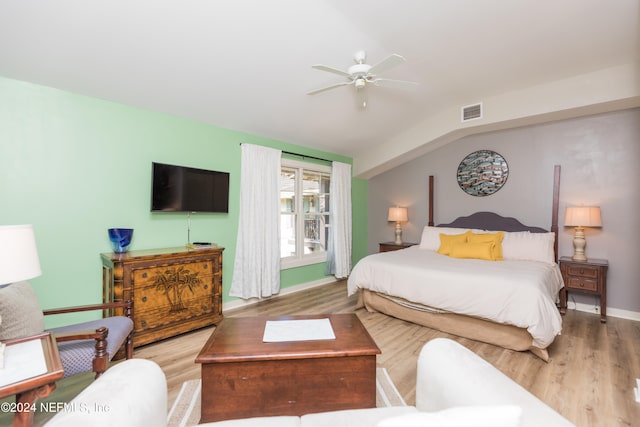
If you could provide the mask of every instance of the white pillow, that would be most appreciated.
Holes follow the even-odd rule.
[[[0,340],[6,340],[20,338],[44,332],[44,320],[43,313],[34,290],[27,280],[6,285],[0,286],[0,313],[3,318],[0,327]]]
[[[420,249],[424,249],[436,251],[439,249],[441,243],[440,238],[440,234],[446,234],[451,235],[464,234],[471,229],[454,228],[446,227],[441,227],[425,226],[422,233],[420,245]],[[478,229],[473,231],[479,231]]]
[[[555,236],[554,232],[538,233],[531,233],[527,231],[523,232],[505,232],[502,243],[503,259],[508,260],[521,260],[538,261],[555,264],[554,244]]]
[[[522,411],[520,407],[512,405],[502,405],[500,406],[465,406],[455,407],[435,412],[421,412],[402,415],[384,419],[377,423],[376,427],[424,427],[428,426],[447,427],[465,427],[469,426],[480,427],[516,427],[520,425],[520,419]]]

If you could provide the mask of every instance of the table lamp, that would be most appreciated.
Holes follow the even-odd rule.
[[[0,286],[2,285],[30,279],[41,275],[41,271],[33,229],[32,225],[11,225],[9,226],[0,226]]]
[[[388,221],[392,221],[396,222],[395,229],[395,239],[394,243],[399,245],[402,244],[402,231],[401,227],[400,222],[408,222],[408,217],[407,208],[399,207],[390,207],[388,215]]]
[[[12,283],[30,279],[41,275],[41,270],[32,225],[13,225],[11,226],[0,226],[0,287],[8,286]],[[0,370],[3,366],[3,362],[4,344],[0,343]]]
[[[575,226],[575,233],[573,241],[574,250],[574,254],[572,258],[575,261],[587,261],[585,254],[586,241],[584,233],[584,227],[602,227],[600,207],[586,206],[574,206],[566,208],[565,222],[565,226]]]

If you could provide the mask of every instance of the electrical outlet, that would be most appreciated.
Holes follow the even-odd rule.
[[[640,403],[640,378],[638,378],[637,380],[636,378],[637,387],[633,389],[635,397],[636,402]]]

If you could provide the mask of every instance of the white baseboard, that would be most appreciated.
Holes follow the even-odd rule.
[[[636,321],[640,321],[640,312],[637,312],[607,307],[607,317],[613,317]],[[599,305],[595,305],[582,303],[570,302],[567,307],[567,310],[574,310],[578,311],[591,313],[596,314],[600,314],[600,309]]]
[[[275,298],[289,294],[336,282],[337,281],[332,275],[324,278],[314,281],[296,285],[281,289],[280,293],[269,298]],[[247,300],[239,299],[223,303],[223,312],[240,308],[255,304],[263,300],[255,297]]]

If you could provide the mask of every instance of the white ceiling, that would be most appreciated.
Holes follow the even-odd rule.
[[[0,0],[0,75],[166,113],[295,144],[358,158],[373,148],[381,146],[447,108],[474,103],[490,97],[625,64],[639,64],[639,0],[216,0],[55,0]],[[405,57],[407,62],[385,73],[384,77],[420,82],[412,91],[368,86],[368,107],[358,110],[353,86],[345,86],[309,97],[307,91],[342,81],[342,77],[310,68],[319,63],[342,69],[350,67],[355,51],[365,49],[372,64],[395,52]]]

